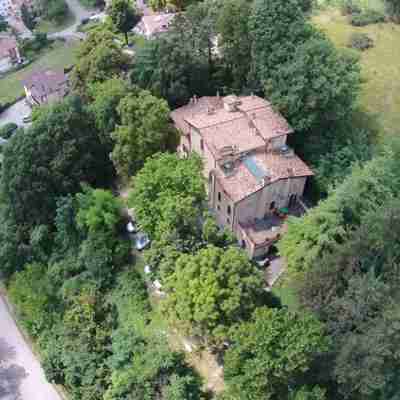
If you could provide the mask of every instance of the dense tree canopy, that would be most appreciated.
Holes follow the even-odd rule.
[[[357,95],[361,83],[359,67],[355,58],[346,53],[339,53],[329,41],[309,23],[302,9],[303,5],[300,0],[293,0],[283,3],[279,0],[257,0],[254,4],[249,23],[252,41],[252,79],[260,83],[265,94],[282,112],[286,116],[293,127],[298,130],[321,129],[321,124],[340,119],[350,111],[354,100]]]
[[[313,263],[323,254],[327,254],[334,245],[343,243],[347,237],[347,230],[359,226],[363,214],[370,209],[385,202],[389,198],[399,191],[400,183],[397,172],[399,167],[399,143],[395,140],[385,147],[383,153],[361,167],[355,167],[351,175],[346,178],[331,194],[329,198],[321,202],[301,219],[291,218],[288,223],[288,231],[279,244],[280,253],[287,258],[289,269],[293,272],[307,271]]]
[[[111,78],[120,76],[126,68],[128,64],[128,58],[122,51],[118,44],[114,41],[114,37],[112,33],[103,28],[99,28],[90,31],[89,35],[82,44],[78,52],[78,61],[73,71],[72,78],[72,83],[74,88],[84,93],[89,85],[99,82],[103,82]]]
[[[108,8],[108,13],[114,27],[117,31],[122,32],[125,36],[127,46],[129,44],[128,37],[128,32],[135,27],[140,20],[141,16],[131,4],[130,0],[113,0]]]
[[[274,309],[260,308],[255,311],[252,320],[239,326],[233,333],[232,339],[233,343],[226,353],[224,374],[233,399],[275,399],[286,398],[310,367],[312,360],[319,354],[327,350],[327,342],[323,335],[323,327],[317,320],[308,315],[299,315],[291,313],[284,309]],[[295,398],[308,398],[312,399],[315,397],[301,397],[299,393]],[[317,400],[322,396],[316,396]]]
[[[183,237],[194,230],[198,224],[198,219],[201,214],[202,203],[205,199],[204,181],[201,172],[202,165],[200,160],[196,155],[183,160],[175,154],[161,154],[148,159],[142,169],[133,180],[133,189],[130,195],[129,203],[135,210],[136,217],[145,231],[153,237],[161,237],[165,232],[173,235],[174,231],[178,231],[178,236]]]
[[[229,329],[235,324],[248,317],[257,305],[262,304],[263,293],[263,280],[261,275],[249,261],[246,254],[240,250],[233,247],[226,250],[210,246],[193,255],[185,254],[179,257],[175,264],[175,270],[167,279],[166,288],[168,295],[165,301],[167,310],[172,318],[178,321],[190,332],[200,336],[212,343],[220,345],[227,339]]]
[[[118,78],[111,78],[104,82],[92,84],[87,91],[90,99],[89,108],[90,113],[93,115],[94,121],[98,130],[100,139],[103,144],[106,145],[110,152],[112,151],[112,143],[111,134],[115,129],[117,125],[121,124],[120,116],[118,112],[118,105],[123,98],[130,93],[136,93],[135,89],[128,84],[125,80]]]
[[[3,170],[1,186],[2,196],[6,206],[3,211],[7,219],[6,226],[16,230],[19,246],[23,244],[28,245],[30,236],[35,226],[52,224],[55,214],[57,197],[80,191],[81,182],[86,182],[90,184],[101,185],[109,180],[111,169],[107,154],[99,143],[94,126],[91,119],[83,108],[79,99],[73,97],[55,105],[42,110],[39,117],[29,129],[15,134],[4,151]]]

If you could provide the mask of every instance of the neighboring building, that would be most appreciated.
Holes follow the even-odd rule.
[[[284,118],[272,108],[271,104],[262,98],[254,96],[241,97],[229,96],[223,98],[217,97],[192,98],[188,105],[171,112],[171,116],[176,126],[182,133],[179,151],[184,157],[193,151],[201,155],[204,161],[204,173],[208,182],[209,205],[214,212],[219,225],[230,228],[236,235],[240,243],[248,252],[251,257],[257,257],[266,253],[272,243],[279,239],[285,227],[283,216],[288,211],[298,212],[307,178],[313,174],[309,167],[286,145],[287,136],[293,132]]]
[[[23,80],[23,84],[27,101],[32,105],[40,105],[50,103],[61,100],[63,98],[69,93],[69,81],[67,75],[60,71],[46,70],[33,72]]]
[[[17,41],[13,37],[9,36],[0,36],[0,73],[5,72],[12,68],[15,65],[22,62],[18,47]]]
[[[144,36],[149,39],[156,37],[159,35],[168,31],[169,26],[173,19],[175,15],[174,13],[166,13],[162,14],[144,15],[138,25],[134,29],[134,31]]]

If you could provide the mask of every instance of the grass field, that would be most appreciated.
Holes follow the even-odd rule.
[[[63,68],[72,64],[75,62],[75,51],[79,44],[76,40],[72,42],[56,42],[52,49],[47,52],[41,57],[23,69],[5,76],[4,78],[0,79],[0,103],[12,102],[23,95],[23,89],[21,81],[28,74],[36,70],[46,68]]]
[[[337,47],[346,47],[350,36],[354,32],[360,32],[367,33],[374,41],[375,47],[364,52],[360,53],[362,70],[362,75],[365,80],[360,99],[360,103],[366,111],[377,115],[378,120],[382,126],[383,133],[388,134],[400,133],[400,53],[399,49],[400,37],[400,25],[389,23],[377,24],[359,28],[351,26],[347,21],[346,17],[342,16],[337,9],[330,8],[321,11],[313,17],[314,23],[329,36]],[[369,5],[378,8],[383,4],[380,0],[369,0]]]

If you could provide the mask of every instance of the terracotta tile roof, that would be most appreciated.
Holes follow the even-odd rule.
[[[13,56],[13,53],[17,47],[17,42],[13,37],[7,36],[0,36],[0,58],[3,58]]]
[[[68,77],[64,73],[60,71],[49,70],[36,71],[25,77],[25,78],[22,82],[25,87],[32,92],[33,97],[40,98],[44,96],[52,95],[56,95],[61,98],[67,94],[68,88]]]
[[[186,105],[176,109],[171,112],[171,117],[178,129],[179,129],[185,134],[189,133],[189,128],[185,118],[192,116],[199,113],[206,114],[208,109],[212,108],[216,109],[221,107],[221,100],[218,96],[209,97],[205,96],[196,100],[195,104],[192,101]]]
[[[257,151],[250,156],[259,169],[265,172],[267,176],[266,180],[257,178],[249,169],[242,160],[236,160],[233,172],[227,176],[219,169],[215,170],[216,176],[225,191],[232,200],[236,202],[259,190],[264,186],[282,179],[311,176],[313,175],[312,170],[297,156],[293,154],[289,157],[278,153]]]
[[[240,153],[249,151],[253,149],[264,147],[265,149],[266,144],[262,137],[258,135],[256,130],[251,126],[246,118],[238,118],[240,119],[231,120],[227,122],[218,124],[201,130],[201,134],[205,142],[212,153],[217,160],[221,158],[220,150],[227,146],[231,146],[236,149],[236,151]]]
[[[224,124],[230,121],[235,121],[239,124],[244,125],[242,120],[247,121],[251,120],[262,137],[266,140],[277,136],[289,134],[292,130],[284,118],[278,112],[274,111],[270,103],[264,99],[256,96],[247,96],[243,97],[229,96],[222,98],[216,97],[203,97],[180,108],[172,112],[171,116],[176,123],[177,127],[185,132],[189,129],[187,123],[198,129],[202,134],[204,129],[213,126],[217,126],[215,130],[216,132],[221,124]],[[229,111],[224,108],[224,102],[230,105],[238,103],[235,111]]]

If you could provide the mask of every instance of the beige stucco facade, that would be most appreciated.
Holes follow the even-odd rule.
[[[181,143],[178,150],[185,157],[193,151],[202,157],[210,207],[213,211],[218,225],[234,232],[240,245],[245,248],[251,257],[257,257],[267,252],[271,244],[281,237],[283,230],[283,224],[269,227],[268,219],[280,222],[276,215],[277,210],[291,206],[303,195],[307,179],[313,172],[286,146],[287,136],[291,131],[279,115],[267,108],[270,104],[259,98],[248,97],[238,101],[242,108],[236,108],[221,102],[220,115],[215,109],[218,105],[218,101],[211,97],[212,110],[208,105],[205,113],[197,104],[196,99],[180,114],[180,110],[171,116],[182,133]],[[263,106],[266,110],[262,116]]]

